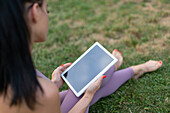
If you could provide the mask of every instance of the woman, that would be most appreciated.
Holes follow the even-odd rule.
[[[46,0],[0,0],[0,61],[0,113],[61,113],[66,113],[68,112],[73,113],[77,113],[88,112],[89,107],[95,103],[101,98],[109,95],[116,91],[122,84],[131,78],[137,79],[143,74],[147,72],[155,71],[162,66],[162,61],[149,61],[143,64],[131,67],[118,71],[117,70],[121,65],[123,61],[123,58],[120,53],[116,49],[111,53],[120,60],[106,72],[104,77],[101,76],[96,82],[92,83],[86,91],[81,97],[77,98],[70,89],[59,93],[58,89],[63,85],[63,81],[60,77],[60,75],[65,69],[71,65],[71,63],[69,63],[62,65],[55,70],[52,75],[52,80],[47,79],[44,75],[35,69],[33,64],[31,55],[32,45],[35,42],[43,42],[47,39],[48,25],[49,21]]]

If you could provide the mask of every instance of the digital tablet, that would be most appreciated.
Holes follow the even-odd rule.
[[[117,59],[100,44],[97,42],[96,42],[84,53],[70,66],[61,74],[61,76],[66,83],[78,98],[86,89],[87,89],[90,84],[94,82],[102,75],[112,66],[118,61]]]

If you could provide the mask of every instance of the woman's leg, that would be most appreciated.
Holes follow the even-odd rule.
[[[95,94],[92,101],[91,101],[90,105],[92,105],[97,102],[100,98],[105,97],[113,93],[124,83],[133,77],[134,73],[133,69],[130,67],[125,69],[124,69],[114,72],[110,79],[107,83],[107,84],[100,88]]]
[[[135,66],[130,67],[119,71],[113,72],[119,68],[123,61],[123,58],[121,54],[118,50],[115,49],[112,53],[113,55],[114,56],[119,59],[119,62],[116,63],[114,67],[113,65],[105,74],[108,76],[102,81],[102,84],[100,88],[95,94],[90,104],[91,105],[92,105],[97,102],[100,98],[107,96],[115,92],[121,85],[134,76],[135,79],[137,79],[143,74],[147,72],[155,71],[156,70],[162,66],[162,62],[160,61],[149,61],[143,64],[142,64]],[[64,95],[64,100],[63,100],[61,105],[61,109],[63,113],[66,113],[81,99],[83,95],[78,98],[75,96],[73,92],[69,89],[65,96]],[[88,107],[86,111],[86,113],[88,113],[89,107],[88,105]]]
[[[68,90],[64,90],[66,91],[63,91],[59,93],[60,97],[60,103],[61,105],[65,97],[68,92]]]
[[[61,106],[61,109],[63,113],[67,113],[81,98],[83,95],[78,98],[77,98],[73,92],[69,89],[66,95],[64,96],[63,95],[62,97],[62,101],[63,100]],[[99,90],[101,89],[107,84],[114,72],[116,70],[119,68],[123,61],[123,57],[121,56],[120,52],[115,49],[112,53],[114,57],[115,55],[116,59],[117,57],[119,61],[114,65],[116,66],[112,66],[105,74],[106,75],[108,76],[102,81],[102,82],[101,86]],[[86,113],[88,113],[89,106],[86,111]],[[94,101],[94,98],[92,102],[93,102],[93,104],[96,99]],[[99,97],[101,98],[100,95]],[[64,97],[64,100],[63,99],[63,97]]]
[[[155,61],[151,60],[147,62],[146,63],[134,66],[118,71],[114,72],[107,84],[103,87],[98,90],[94,96],[92,101],[91,101],[90,105],[93,105],[95,103],[101,98],[109,95],[116,91],[121,85],[131,78],[134,77],[134,79],[137,79],[142,75],[147,72],[150,72],[155,71],[161,67],[162,65],[162,61]]]
[[[111,94],[118,89],[121,85],[132,77],[134,73],[133,72],[132,68],[129,68],[114,72],[114,66],[111,68],[105,73],[107,76],[102,82],[101,88],[97,91],[90,105],[94,104],[96,102],[102,97],[103,97],[107,96]],[[67,113],[81,98],[83,95],[81,97],[77,98],[73,92],[69,89],[61,105],[61,109],[63,113]],[[88,108],[87,111],[85,112],[88,112]]]

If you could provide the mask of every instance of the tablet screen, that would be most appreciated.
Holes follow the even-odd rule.
[[[107,66],[115,59],[112,58],[103,50],[97,45],[90,51],[69,70],[64,74],[65,77],[76,91],[77,92],[78,92],[83,88],[97,75]]]

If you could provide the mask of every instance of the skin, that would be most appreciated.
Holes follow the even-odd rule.
[[[163,63],[162,61],[158,61],[150,60],[146,62],[145,63],[134,66],[131,66],[132,70],[133,68],[134,74],[133,78],[136,80],[141,77],[144,73],[155,71],[160,68],[163,64]],[[115,71],[121,66],[123,62],[123,58],[120,52],[116,49],[112,52],[112,55],[116,57],[118,60],[118,61],[115,65]]]
[[[44,94],[40,93],[42,92],[38,90],[37,89],[36,96],[37,101],[41,104],[36,103],[35,106],[35,110],[31,111],[27,106],[24,100],[22,103],[21,106],[13,106],[11,107],[9,106],[11,101],[12,95],[12,91],[10,87],[8,89],[6,98],[3,97],[3,95],[0,95],[0,113],[49,113],[61,113],[60,105],[60,101],[58,88],[60,88],[63,84],[64,83],[60,76],[61,73],[72,64],[68,63],[61,66],[54,70],[53,74],[52,75],[52,82],[49,82],[49,81],[42,78],[38,77],[37,78],[44,91]],[[44,0],[43,3],[42,7],[41,7],[36,3],[31,7],[28,13],[25,13],[24,18],[25,18],[31,37],[31,41],[29,45],[30,47],[31,53],[33,43],[38,42],[42,42],[46,41],[47,37],[49,20],[47,10],[47,4],[46,0]],[[85,111],[90,103],[96,91],[99,89],[103,79],[102,75],[96,82],[92,83],[86,91],[83,97],[73,108],[70,112],[71,113],[75,113],[75,111],[79,113],[85,112]],[[25,12],[26,12],[27,8],[32,4],[30,3],[26,3],[25,6]]]
[[[0,113],[61,113],[60,105],[60,101],[58,88],[59,88],[63,85],[64,81],[62,80],[60,76],[62,72],[68,68],[71,64],[72,63],[68,63],[56,68],[52,74],[52,82],[50,82],[42,78],[38,77],[37,78],[44,91],[43,95],[39,90],[37,90],[36,95],[37,101],[42,104],[35,104],[35,109],[36,110],[32,111],[29,109],[24,101],[22,102],[21,106],[17,106],[9,107],[12,95],[12,91],[10,87],[8,89],[7,94],[7,98],[3,98],[2,94],[1,96],[0,94]],[[25,19],[30,32],[31,38],[30,46],[30,50],[32,50],[32,46],[34,42],[42,42],[46,41],[47,37],[49,20],[47,10],[46,12],[47,7],[47,3],[46,0],[43,1],[43,5],[41,8],[36,2],[30,9],[28,13],[25,13]],[[97,81],[91,84],[85,92],[84,96],[80,99],[77,103],[69,112],[70,113],[81,113],[85,112],[93,97],[97,90],[99,89],[103,79],[102,75]],[[132,66],[132,70],[133,69],[135,74],[134,75],[135,79],[139,78],[142,74],[147,72],[154,71],[161,67],[162,65],[163,64],[157,61],[148,61],[148,62],[136,66]],[[123,58],[120,52],[116,50],[115,49],[112,53],[119,61],[115,64],[116,70],[120,67],[123,61]],[[31,4],[26,2],[25,7],[25,11]]]

